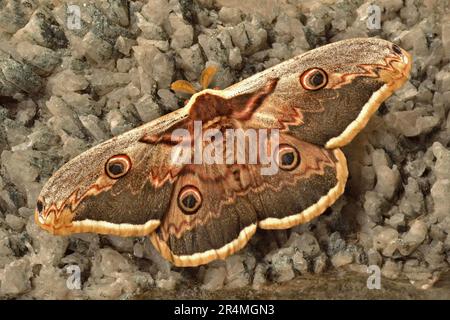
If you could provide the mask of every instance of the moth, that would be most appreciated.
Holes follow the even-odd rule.
[[[44,186],[38,199],[35,214],[35,222],[46,230],[56,235],[89,232],[122,236],[149,236],[155,248],[167,259],[177,266],[198,266],[216,259],[223,259],[243,248],[258,229],[285,229],[307,222],[321,214],[343,194],[348,174],[346,159],[340,148],[350,142],[365,126],[382,102],[406,81],[410,71],[412,59],[408,53],[395,44],[376,38],[356,38],[329,44],[307,52],[252,76],[223,90],[205,89],[192,95],[184,107],[98,145],[69,161],[52,176]],[[229,129],[278,131],[278,145],[270,148],[269,154],[277,164],[279,170],[273,175],[262,175],[260,163],[174,163],[171,154],[179,142],[173,135],[178,130],[192,134],[196,124],[204,130],[215,129],[217,133]],[[200,142],[206,147],[212,143],[214,138]],[[188,85],[179,81],[178,86],[190,90]],[[197,137],[186,141],[194,145]]]

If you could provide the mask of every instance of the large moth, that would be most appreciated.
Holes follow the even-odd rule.
[[[183,108],[100,144],[74,158],[57,171],[44,186],[37,202],[35,220],[42,228],[56,235],[87,232],[125,236],[149,236],[156,249],[176,266],[197,266],[218,259],[223,259],[244,247],[258,229],[285,229],[307,222],[321,214],[343,193],[348,174],[345,156],[339,148],[349,143],[365,126],[380,104],[406,81],[411,67],[411,56],[398,46],[384,40],[370,38],[344,40],[312,50],[257,74],[223,90],[206,89],[194,94]],[[175,129],[190,132],[199,122],[203,129],[214,128],[218,130],[231,129],[279,130],[278,145],[270,153],[280,169],[273,175],[262,175],[259,163],[173,163],[171,155],[177,141],[172,140]]]

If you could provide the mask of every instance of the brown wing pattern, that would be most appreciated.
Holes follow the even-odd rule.
[[[281,135],[279,145],[292,147],[299,155],[298,164],[288,170],[280,169],[275,175],[261,175],[260,165],[214,165],[215,170],[211,170],[211,166],[201,165],[193,166],[181,173],[174,187],[170,207],[162,219],[161,225],[151,236],[152,242],[165,258],[180,266],[196,266],[220,258],[224,258],[245,246],[258,227],[266,229],[282,229],[306,222],[319,215],[339,197],[344,190],[347,174],[345,158],[340,150],[330,151],[302,141],[288,135]],[[182,191],[189,187],[200,195],[201,205],[197,212],[191,214],[184,212],[180,203]]]
[[[349,143],[364,126],[383,100],[405,82],[411,67],[411,58],[408,53],[386,41],[378,39],[351,39],[318,48],[260,73],[224,90],[207,90],[194,94],[187,105],[183,108],[90,149],[66,164],[51,177],[40,194],[35,214],[35,221],[45,229],[55,234],[90,232],[128,236],[150,235],[152,242],[165,258],[180,266],[196,266],[217,259],[223,259],[245,246],[258,227],[264,229],[282,229],[306,222],[319,215],[343,193],[348,174],[346,160],[339,147]],[[278,172],[269,176],[261,173],[262,164],[185,164],[173,163],[172,152],[181,140],[172,135],[178,128],[191,135],[186,145],[192,146],[196,143],[195,128],[196,121],[200,121],[203,130],[214,128],[222,132],[226,129],[280,129],[280,140],[272,161],[277,161]]]

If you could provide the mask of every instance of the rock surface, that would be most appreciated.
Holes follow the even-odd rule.
[[[82,15],[79,27],[68,24],[65,2],[33,1],[33,7],[7,0],[0,8],[0,298],[127,299],[144,292],[173,291],[185,286],[210,292],[251,288],[259,290],[275,282],[280,289],[299,278],[351,270],[365,273],[368,265],[379,265],[383,279],[408,280],[417,288],[429,288],[450,268],[450,18],[444,11],[445,1],[380,1],[383,17],[380,29],[369,30],[366,25],[368,1],[343,2],[339,1],[199,1],[162,0],[142,1],[91,1],[80,7]],[[158,254],[147,239],[134,238],[124,239],[90,234],[55,237],[36,227],[32,215],[37,196],[44,183],[59,166],[90,147],[182,106],[186,97],[179,97],[170,90],[170,82],[182,78],[197,83],[204,66],[215,65],[220,69],[212,85],[223,88],[255,73],[320,45],[346,38],[376,36],[395,42],[412,52],[414,59],[411,80],[389,99],[356,140],[344,150],[348,156],[350,178],[346,194],[325,214],[306,225],[294,228],[283,241],[257,234],[247,248],[223,261],[196,268],[184,269],[174,268]]]

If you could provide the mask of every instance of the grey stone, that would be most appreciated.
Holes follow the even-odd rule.
[[[12,257],[14,254],[13,250],[11,248],[11,244],[9,235],[7,231],[5,230],[0,230],[0,269],[4,269],[5,265],[9,264],[13,259]]]
[[[103,69],[93,69],[91,73],[87,78],[93,89],[99,95],[103,95],[108,93],[112,91],[113,89],[124,86],[131,82],[131,78],[129,73],[116,73]]]
[[[15,215],[11,214],[7,214],[5,217],[5,221],[10,228],[14,230],[19,232],[22,231],[25,225],[25,223],[24,219]]]
[[[397,34],[401,31],[405,30],[405,26],[403,24],[400,20],[401,19],[397,19],[395,20],[390,20],[384,21],[383,25],[382,26],[385,33],[391,36],[393,36]]]
[[[372,248],[370,248],[367,252],[367,262],[369,266],[372,265],[374,265],[381,266],[383,259],[379,252],[376,250]]]
[[[199,78],[204,66],[204,63],[200,47],[198,44],[195,44],[189,48],[183,48],[177,51],[180,59],[177,59],[177,63],[184,72],[185,77],[190,81],[192,81]]]
[[[399,236],[398,231],[392,228],[387,227],[378,226],[374,228],[373,243],[373,248],[377,250],[381,251],[384,256],[392,256],[398,247],[398,240]]]
[[[18,209],[18,214],[22,217],[27,219],[34,214],[34,207],[33,209],[25,207],[22,207]]]
[[[108,235],[107,238],[112,247],[120,252],[124,253],[122,252],[132,253],[134,247],[133,238],[129,237],[122,237],[118,236]]]
[[[2,209],[6,211],[7,212],[15,212],[17,209],[16,205],[11,196],[8,190],[1,190],[0,193],[0,202]]]
[[[316,257],[314,261],[313,270],[315,274],[320,274],[324,272],[326,268],[327,264],[327,258],[326,254],[323,253]]]
[[[417,88],[409,81],[407,81],[399,90],[395,92],[395,95],[401,99],[399,100],[406,101],[410,100],[417,96],[418,92]]]
[[[321,252],[319,244],[317,240],[312,233],[308,232],[304,232],[300,234],[293,232],[288,240],[284,246],[292,248],[302,254],[303,257],[310,259],[317,257]]]
[[[81,40],[82,49],[85,55],[94,61],[99,64],[104,64],[112,58],[113,52],[113,45],[108,42],[104,40],[93,32],[89,31],[83,38],[82,42]]]
[[[437,65],[443,60],[444,56],[444,48],[442,45],[442,40],[439,38],[434,38],[430,45],[430,53],[426,59],[425,58],[424,63],[427,67],[427,75],[429,69]],[[428,78],[425,82],[429,81],[432,82]]]
[[[365,193],[364,204],[364,209],[367,214],[372,220],[376,222],[380,221],[381,217],[382,213],[383,214],[387,207],[387,203],[385,199],[380,195],[376,192],[372,191],[369,191]]]
[[[196,16],[200,25],[204,27],[210,27],[213,22],[211,18],[206,10],[201,10],[196,13]]]
[[[438,219],[443,219],[447,216],[450,211],[450,204],[448,200],[450,196],[450,179],[443,179],[436,181],[433,185],[431,189],[431,196],[433,200],[434,204],[434,215],[438,217]]]
[[[209,61],[213,61],[220,64],[224,64],[228,61],[228,57],[226,53],[222,50],[222,46],[221,42],[217,39],[217,35],[212,35],[200,34],[198,37],[198,42],[204,52],[206,56]]]
[[[222,7],[219,11],[218,15],[220,20],[225,23],[235,25],[241,22],[243,17],[243,14],[239,8],[227,7]]]
[[[89,272],[91,267],[91,261],[89,258],[78,252],[75,252],[65,256],[61,259],[61,264],[62,264],[66,267],[75,265],[79,267],[82,274],[85,273]],[[66,268],[66,272],[68,271]]]
[[[54,299],[52,300],[61,299],[78,299],[85,298],[82,293],[78,290],[69,290],[67,283],[67,274],[65,271],[53,266],[44,265],[40,268],[39,273],[36,277],[33,278],[33,290],[28,294],[32,298],[37,298]]]
[[[429,87],[430,85],[425,81],[419,85],[418,92],[416,97],[416,101],[419,102],[427,103],[431,103],[433,99],[433,94]]]
[[[291,248],[284,248],[270,254],[266,258],[267,261],[271,262],[269,269],[272,278],[278,283],[282,283],[294,279],[295,275],[292,265],[292,256],[295,251]]]
[[[0,277],[1,283],[0,290],[1,296],[7,296],[14,297],[19,295],[31,289],[31,285],[30,281],[31,275],[31,268],[29,260],[27,258],[23,258],[12,262],[5,267]]]
[[[133,60],[129,58],[125,58],[121,59],[118,59],[116,63],[116,67],[119,72],[124,73],[129,71],[133,65]]]
[[[208,291],[214,291],[218,290],[223,289],[226,276],[226,269],[224,265],[218,265],[220,266],[208,267],[207,266],[205,273],[203,281],[201,288]]]
[[[404,31],[399,35],[399,39],[402,47],[408,50],[412,50],[414,55],[423,57],[427,56],[428,52],[427,40],[425,34],[419,24],[408,30]]]
[[[416,180],[412,178],[408,178],[408,182],[405,188],[405,193],[402,199],[401,199],[399,207],[401,212],[410,217],[415,217],[419,215],[423,212],[424,206],[424,197]]]
[[[34,208],[39,195],[41,190],[43,186],[42,183],[38,182],[30,182],[25,185],[25,189],[26,203],[27,207],[32,208]]]
[[[135,266],[127,259],[115,251],[109,248],[99,249],[94,258],[90,277],[87,284],[84,289],[89,298],[94,299],[107,299],[130,298],[138,292],[139,288],[148,289],[154,284],[154,280],[149,273],[137,271]]]
[[[263,287],[267,282],[266,275],[267,269],[267,265],[260,263],[256,265],[253,278],[252,287],[257,290]]]
[[[267,38],[267,34],[266,30],[262,28],[259,24],[245,21],[236,26],[228,28],[230,34],[233,42],[240,50],[242,54],[246,55],[250,55],[260,50],[266,46]]]
[[[162,52],[166,52],[169,51],[170,47],[169,42],[166,40],[151,40],[138,37],[137,40],[137,45],[140,46],[153,46]]]
[[[78,117],[71,115],[67,115],[65,116],[55,116],[51,117],[48,121],[48,126],[53,129],[56,134],[57,134],[64,140],[69,137],[66,136],[76,137],[82,139],[85,137],[84,133],[81,128],[81,123]]]
[[[88,115],[86,116],[79,116],[80,121],[87,130],[95,140],[99,141],[103,141],[107,139],[108,137],[99,118],[94,115]]]
[[[128,84],[125,89],[129,98],[133,100],[138,98],[141,94],[140,95],[140,90],[133,82],[129,84]]]
[[[116,136],[121,134],[131,129],[131,127],[126,121],[120,111],[116,110],[111,110],[106,116],[107,121],[109,124],[110,130],[113,136]]]
[[[280,43],[274,43],[273,42],[272,47],[269,51],[269,56],[273,58],[276,58],[280,60],[286,60],[291,56],[291,52],[286,44]]]
[[[446,238],[446,234],[439,222],[438,224],[432,225],[430,227],[429,233],[429,237],[433,240],[444,242],[445,242]]]
[[[30,129],[10,119],[5,119],[2,126],[6,135],[7,141],[12,150],[17,146],[20,150],[27,149],[27,147],[23,148],[21,145],[28,143],[27,136],[30,131]]]
[[[60,57],[57,53],[50,49],[24,41],[26,42],[20,42],[17,46],[17,51],[22,58],[29,64],[35,67],[35,72],[40,75],[46,75],[52,72],[62,61]]]
[[[26,230],[28,234],[31,238],[33,247],[37,254],[33,258],[33,262],[37,264],[48,265],[55,266],[59,264],[61,260],[64,256],[66,251],[69,244],[69,240],[67,237],[55,236],[50,234],[39,227],[35,222],[33,216],[30,216],[26,226]]]
[[[295,49],[300,49],[301,51],[299,52],[308,50],[310,47],[305,35],[304,28],[302,24],[299,19],[290,16],[286,14],[282,14],[277,17],[277,21],[274,30],[277,36],[276,42],[282,43],[289,44]],[[309,27],[313,23],[313,19],[308,21]]]
[[[444,243],[440,241],[433,240],[430,244],[429,246],[424,246],[424,250],[425,260],[427,262],[430,269],[433,270],[445,269],[447,265],[445,262],[445,255],[444,250],[445,252]]]
[[[141,35],[145,38],[151,40],[163,40],[167,37],[166,36],[165,32],[162,27],[154,23],[149,21],[139,13],[135,13],[135,15],[137,19],[137,25],[141,31]]]
[[[27,100],[23,101],[22,101],[17,104],[17,109],[16,120],[23,125],[30,125],[33,120],[35,116],[37,111],[37,107],[34,101],[30,99]]]
[[[169,23],[174,30],[172,35],[170,44],[171,48],[176,49],[186,48],[190,47],[193,43],[194,34],[194,30],[192,26],[188,24],[180,17],[175,14],[170,14],[169,19]]]
[[[233,43],[232,36],[230,32],[230,28],[224,28],[226,29],[219,30],[219,31],[217,34],[217,38],[221,44],[222,48],[226,49],[225,50],[225,52],[228,52],[231,48],[235,46]]]
[[[2,18],[0,21],[0,29],[5,32],[10,34],[14,34],[16,32],[21,28],[26,25],[32,14],[36,9],[36,5],[27,6],[21,5],[4,5],[1,10]]]
[[[446,16],[447,17],[442,19],[441,30],[443,49],[444,48],[445,55],[449,61],[448,57],[450,57],[450,15],[446,15]]]
[[[395,280],[396,279],[400,276],[400,273],[402,268],[402,264],[399,260],[399,262],[395,262],[394,260],[388,259],[384,264],[381,270],[382,275],[387,278]]]
[[[1,295],[6,298],[30,299],[128,299],[155,287],[174,291],[181,282],[190,287],[192,271],[176,268],[161,257],[146,238],[142,240],[110,237],[94,235],[52,236],[38,227],[33,219],[36,198],[46,180],[61,164],[114,133],[119,134],[182,106],[186,95],[174,95],[168,88],[174,79],[184,79],[196,83],[205,66],[215,65],[220,69],[210,87],[225,87],[314,47],[349,37],[372,36],[381,37],[398,44],[412,53],[414,59],[411,79],[386,102],[386,106],[347,149],[350,175],[346,196],[333,206],[330,214],[295,229],[288,243],[279,250],[273,240],[256,238],[246,247],[251,249],[193,271],[205,289],[220,290],[213,295],[224,296],[222,289],[253,287],[257,290],[272,282],[282,282],[309,271],[319,274],[326,271],[327,265],[344,266],[345,271],[365,272],[366,265],[381,265],[383,276],[395,279],[407,278],[419,289],[432,287],[449,263],[450,238],[445,232],[450,229],[450,172],[450,116],[449,61],[450,44],[449,17],[442,2],[435,1],[432,6],[411,0],[379,0],[382,13],[382,30],[369,30],[366,25],[369,3],[311,2],[282,4],[272,0],[266,4],[255,0],[231,4],[224,0],[199,0],[192,6],[187,1],[163,0],[145,2],[104,1],[97,0],[82,7],[82,30],[68,30],[66,23],[67,13],[65,4],[54,4],[51,10],[33,1],[20,6],[8,1],[0,8],[1,62],[7,61],[6,76],[0,71],[0,96],[5,97],[0,108],[0,151],[10,152],[11,160],[2,161],[0,184],[0,270],[23,257],[30,260],[28,285],[19,293]],[[99,250],[113,247],[129,267],[113,271],[109,274],[95,273],[100,267]],[[66,266],[78,264],[82,270],[82,290],[68,290]],[[28,69],[44,84],[31,96],[22,87],[26,80]],[[273,251],[263,259],[250,253],[259,241]],[[27,175],[26,170],[37,170],[29,177],[11,178],[10,173]],[[25,161],[15,164],[13,158],[25,155]],[[413,227],[419,218],[426,228]],[[385,243],[375,248],[374,240]],[[23,231],[23,220],[29,221]],[[117,261],[106,256],[104,261]],[[286,282],[279,289],[286,290]]]
[[[437,179],[450,179],[450,150],[449,150],[443,146],[438,142],[433,143],[431,150],[436,158],[436,160],[433,172],[436,176]]]
[[[96,1],[96,6],[107,16],[109,20],[126,28],[129,24],[129,13],[128,4],[126,1],[118,0],[100,1]]]
[[[346,244],[344,240],[342,238],[339,232],[336,231],[329,235],[328,239],[328,243],[327,254],[330,256],[334,255],[337,253],[346,249]]]
[[[449,91],[450,89],[450,71],[446,70],[441,70],[436,74],[435,79],[437,88],[440,92]]]
[[[33,72],[32,68],[27,64],[20,63],[12,59],[8,58],[3,58],[0,54],[0,85],[3,81],[3,84],[0,88],[0,94],[8,96],[12,96],[16,93],[23,91],[32,94],[38,92],[41,88],[43,83],[41,78],[37,74]]]
[[[153,262],[155,264],[157,273],[161,273],[164,275],[169,275],[171,267],[171,264],[160,255],[158,251],[156,251],[156,250],[147,237],[144,242],[144,257],[149,260]]]
[[[38,155],[35,151],[27,150],[12,152],[6,150],[2,152],[1,157],[2,166],[8,176],[13,183],[22,190],[25,191],[26,185],[36,180],[39,175],[39,171],[37,167],[33,165],[35,157],[38,157]]]
[[[150,95],[145,94],[135,105],[135,107],[140,117],[143,122],[148,122],[157,118],[162,115],[160,109],[158,105],[153,99]]]
[[[331,261],[332,265],[336,268],[338,268],[349,264],[353,262],[354,258],[352,253],[346,250],[342,251],[341,251],[332,256]]]
[[[101,108],[99,104],[94,101],[89,94],[82,94],[75,92],[65,92],[61,98],[79,115],[92,115],[90,114],[101,115]]]
[[[240,50],[238,47],[230,49],[229,56],[228,60],[230,65],[233,69],[238,69],[241,67],[242,63],[242,58]]]
[[[422,176],[426,170],[427,166],[423,158],[422,159],[423,153],[418,153],[417,158],[417,159],[408,162],[405,167],[406,171],[414,178],[418,178]]]
[[[349,171],[352,173],[351,178],[348,183],[351,189],[358,190],[358,194],[366,191],[372,190],[375,184],[376,179],[375,172],[373,166],[369,166],[363,165],[358,161],[353,161],[349,163]]]
[[[407,26],[412,26],[416,24],[419,18],[419,13],[416,7],[412,3],[408,2],[407,5],[400,10],[400,17],[406,21]]]
[[[294,270],[298,271],[301,274],[305,274],[308,272],[309,266],[308,262],[303,255],[303,254],[304,253],[296,251],[298,252],[295,252],[292,258],[292,262]]]
[[[89,83],[83,75],[77,74],[71,70],[67,69],[58,73],[50,78],[48,82],[48,85],[51,91],[55,95],[62,95],[70,90],[71,92],[84,90],[88,87]]]
[[[400,227],[404,227],[405,225],[405,215],[401,213],[397,213],[395,214],[385,221],[387,225],[391,226],[392,228],[396,229]]]
[[[226,264],[226,288],[233,289],[241,288],[247,286],[250,282],[250,278],[248,274],[244,265],[244,257],[241,255],[233,255],[225,260]]]
[[[162,25],[167,19],[169,14],[170,8],[169,4],[167,0],[156,0],[147,3],[143,6],[141,12],[142,14],[147,20],[152,22],[158,25]]]
[[[73,158],[78,155],[84,151],[88,148],[87,143],[83,140],[79,138],[75,137],[69,137],[71,136],[64,138],[62,155],[67,159],[69,159]]]
[[[421,263],[421,262],[415,259],[410,259],[405,262],[403,269],[403,271],[406,276],[415,287],[422,290],[430,288],[438,279],[431,271],[426,268],[425,263]]]
[[[104,248],[99,250],[93,260],[93,263],[91,271],[91,277],[101,278],[105,276],[115,276],[117,273],[134,271],[135,269],[129,260],[116,251],[110,248]]]
[[[143,258],[144,256],[144,246],[140,243],[138,242],[134,244],[133,249],[133,255],[138,258]]]
[[[133,47],[134,53],[135,58],[139,66],[141,66],[144,72],[146,73],[157,82],[159,88],[168,88],[172,80],[173,75],[174,71],[174,65],[172,60],[165,54],[159,50],[154,46],[147,42],[143,42],[139,45]]]
[[[376,149],[373,154],[373,166],[375,171],[377,182],[375,188],[376,191],[380,194],[386,199],[391,199],[394,195],[399,187],[400,179],[400,174],[398,169],[396,165],[393,165],[391,169],[387,161],[388,160],[377,161],[377,157],[383,160],[383,157],[387,157],[385,152],[381,149]]]
[[[425,239],[427,235],[428,228],[425,222],[421,220],[415,220],[410,227],[408,231],[403,237],[398,248],[400,253],[404,256],[407,256],[417,249],[417,248]]]
[[[56,117],[70,116],[74,117],[75,115],[73,111],[61,98],[56,96],[52,96],[46,103],[46,105],[51,114]]]
[[[168,290],[173,290],[175,289],[180,278],[180,274],[176,272],[171,271],[168,275],[169,276],[158,277],[163,273],[158,273],[156,280],[156,286],[161,289]]]
[[[170,90],[166,89],[159,89],[157,93],[159,97],[161,100],[161,104],[163,105],[165,109],[169,111],[173,111],[179,108],[178,104],[178,100],[175,96]]]
[[[29,41],[48,48],[54,49],[67,47],[68,41],[62,28],[55,20],[50,10],[43,6],[36,7],[27,24],[13,35],[13,41],[21,42],[22,41]]]
[[[124,36],[119,36],[116,41],[115,46],[115,47],[118,51],[126,56],[129,56],[131,52],[131,48],[137,44],[136,40],[123,37]]]

